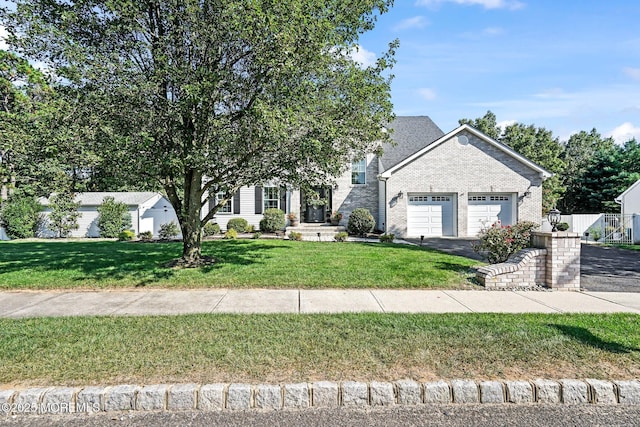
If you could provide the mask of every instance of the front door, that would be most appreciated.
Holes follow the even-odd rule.
[[[312,190],[316,191],[307,196],[303,194],[302,201],[301,211],[304,212],[304,221],[310,223],[323,223],[327,221],[328,213],[330,213],[331,193],[331,189],[324,187],[316,187]]]

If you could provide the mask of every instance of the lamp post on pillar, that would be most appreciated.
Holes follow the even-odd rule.
[[[552,226],[552,232],[556,232],[558,231],[557,226],[560,222],[561,218],[561,213],[558,209],[554,208],[555,209],[550,210],[548,214],[548,218],[549,222]]]

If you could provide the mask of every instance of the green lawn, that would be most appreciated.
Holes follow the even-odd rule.
[[[472,286],[473,271],[470,267],[480,264],[476,261],[414,246],[371,243],[340,243],[300,242],[261,239],[257,240],[216,240],[203,242],[203,254],[213,257],[218,261],[213,265],[192,269],[167,268],[163,265],[181,254],[181,243],[146,243],[103,241],[16,241],[0,243],[0,289],[56,289],[150,287],[177,288],[216,288],[227,287],[240,288],[257,287],[282,288],[467,288]]]
[[[401,314],[340,314],[331,315],[192,315],[169,317],[103,317],[0,319],[0,384],[26,385],[81,385],[127,383],[146,384],[176,382],[227,382],[274,383],[322,380],[393,380],[407,378],[422,380],[461,378],[485,379],[580,378],[623,379],[640,377],[640,316],[629,314]]]
[[[640,245],[615,245],[615,247],[631,250],[640,251]]]

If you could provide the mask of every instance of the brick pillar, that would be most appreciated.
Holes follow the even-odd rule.
[[[545,282],[547,287],[556,290],[580,290],[580,266],[581,238],[580,233],[564,232],[534,232],[532,239],[533,246],[539,248],[545,248],[547,251]]]

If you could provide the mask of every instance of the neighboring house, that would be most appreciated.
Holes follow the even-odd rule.
[[[640,179],[633,184],[625,191],[615,199],[615,202],[621,205],[621,214],[624,215],[640,214]]]
[[[324,223],[333,210],[344,214],[342,224],[347,225],[349,214],[356,208],[367,208],[376,220],[376,228],[400,237],[475,236],[481,229],[499,220],[505,225],[524,220],[540,223],[542,206],[542,182],[552,174],[515,151],[468,125],[463,125],[445,135],[427,116],[415,117],[398,117],[389,127],[396,145],[392,146],[385,145],[381,156],[370,154],[353,162],[349,171],[337,178],[334,187],[325,186],[317,189],[325,204],[315,206],[307,201],[303,191],[276,185],[244,187],[215,215],[215,220],[224,230],[229,219],[241,216],[257,227],[265,208],[272,207],[299,214],[301,222]],[[212,200],[210,206],[218,201]]]
[[[175,213],[169,201],[160,194],[155,192],[86,192],[76,194],[75,201],[80,203],[78,210],[81,215],[78,220],[79,228],[71,233],[71,237],[99,237],[100,233],[97,224],[99,214],[97,209],[102,203],[105,197],[112,196],[116,202],[122,202],[128,206],[128,210],[131,215],[132,227],[136,235],[145,231],[152,231],[157,238],[161,224],[177,220]],[[44,206],[43,212],[47,216],[51,211],[49,198],[42,198],[38,201]],[[55,237],[55,231],[46,230],[42,232],[43,237]]]

